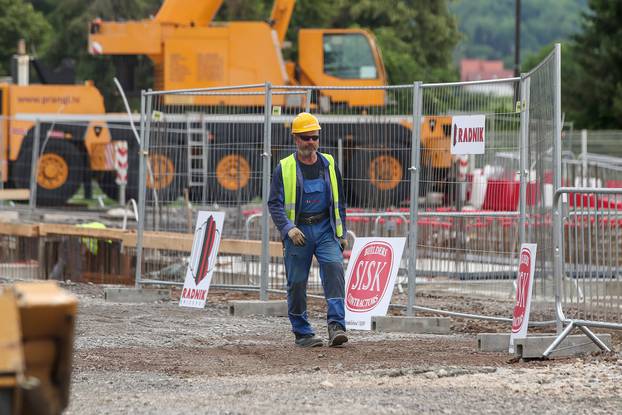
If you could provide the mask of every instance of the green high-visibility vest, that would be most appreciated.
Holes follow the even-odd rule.
[[[296,192],[297,174],[295,154],[294,153],[280,161],[282,171],[284,191],[285,211],[288,219],[294,222],[296,217]],[[336,236],[340,238],[343,237],[343,226],[338,207],[339,205],[339,194],[334,159],[330,154],[319,153],[329,161],[329,174],[333,200],[336,230]]]

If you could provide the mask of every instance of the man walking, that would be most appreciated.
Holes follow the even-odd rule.
[[[328,346],[339,346],[348,341],[345,330],[343,250],[347,247],[345,223],[345,204],[341,175],[332,156],[318,152],[320,126],[317,118],[308,113],[302,112],[293,120],[292,128],[297,151],[279,162],[274,171],[268,204],[271,216],[283,239],[287,280],[288,314],[295,337],[295,344],[302,347],[316,347],[324,345],[322,339],[316,337],[308,319],[306,300],[307,281],[313,254],[320,265],[320,275],[327,304]]]

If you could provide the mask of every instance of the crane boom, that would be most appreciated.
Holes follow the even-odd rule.
[[[282,48],[296,1],[294,0],[275,0],[271,14],[270,21],[272,26],[277,33],[278,39]]]
[[[194,0],[190,8],[187,0],[165,0],[155,17],[156,21],[161,23],[168,24],[191,25],[204,26],[208,25],[214,18],[217,12],[221,7],[223,0]]]

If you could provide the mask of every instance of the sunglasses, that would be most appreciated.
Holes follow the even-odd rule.
[[[319,135],[310,135],[306,136],[299,136],[300,139],[306,142],[308,142],[312,140],[314,141],[318,141],[319,139]]]

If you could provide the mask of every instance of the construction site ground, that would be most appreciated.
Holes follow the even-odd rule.
[[[125,304],[106,302],[103,297],[104,287],[91,284],[63,284],[79,296],[80,303],[76,337],[71,401],[67,414],[222,414],[309,413],[318,414],[353,413],[441,413],[446,414],[533,413],[616,413],[622,409],[622,354],[618,352],[552,360],[518,361],[507,353],[483,353],[477,351],[476,332],[507,331],[507,326],[479,321],[453,320],[451,335],[423,335],[348,331],[350,340],[344,347],[304,349],[295,347],[287,318],[265,317],[236,318],[229,315],[228,301],[236,299],[256,299],[258,294],[211,290],[205,310],[180,308],[175,300],[143,304]],[[310,299],[310,315],[319,335],[326,336],[322,300]],[[614,333],[614,346],[620,351],[620,333]]]

